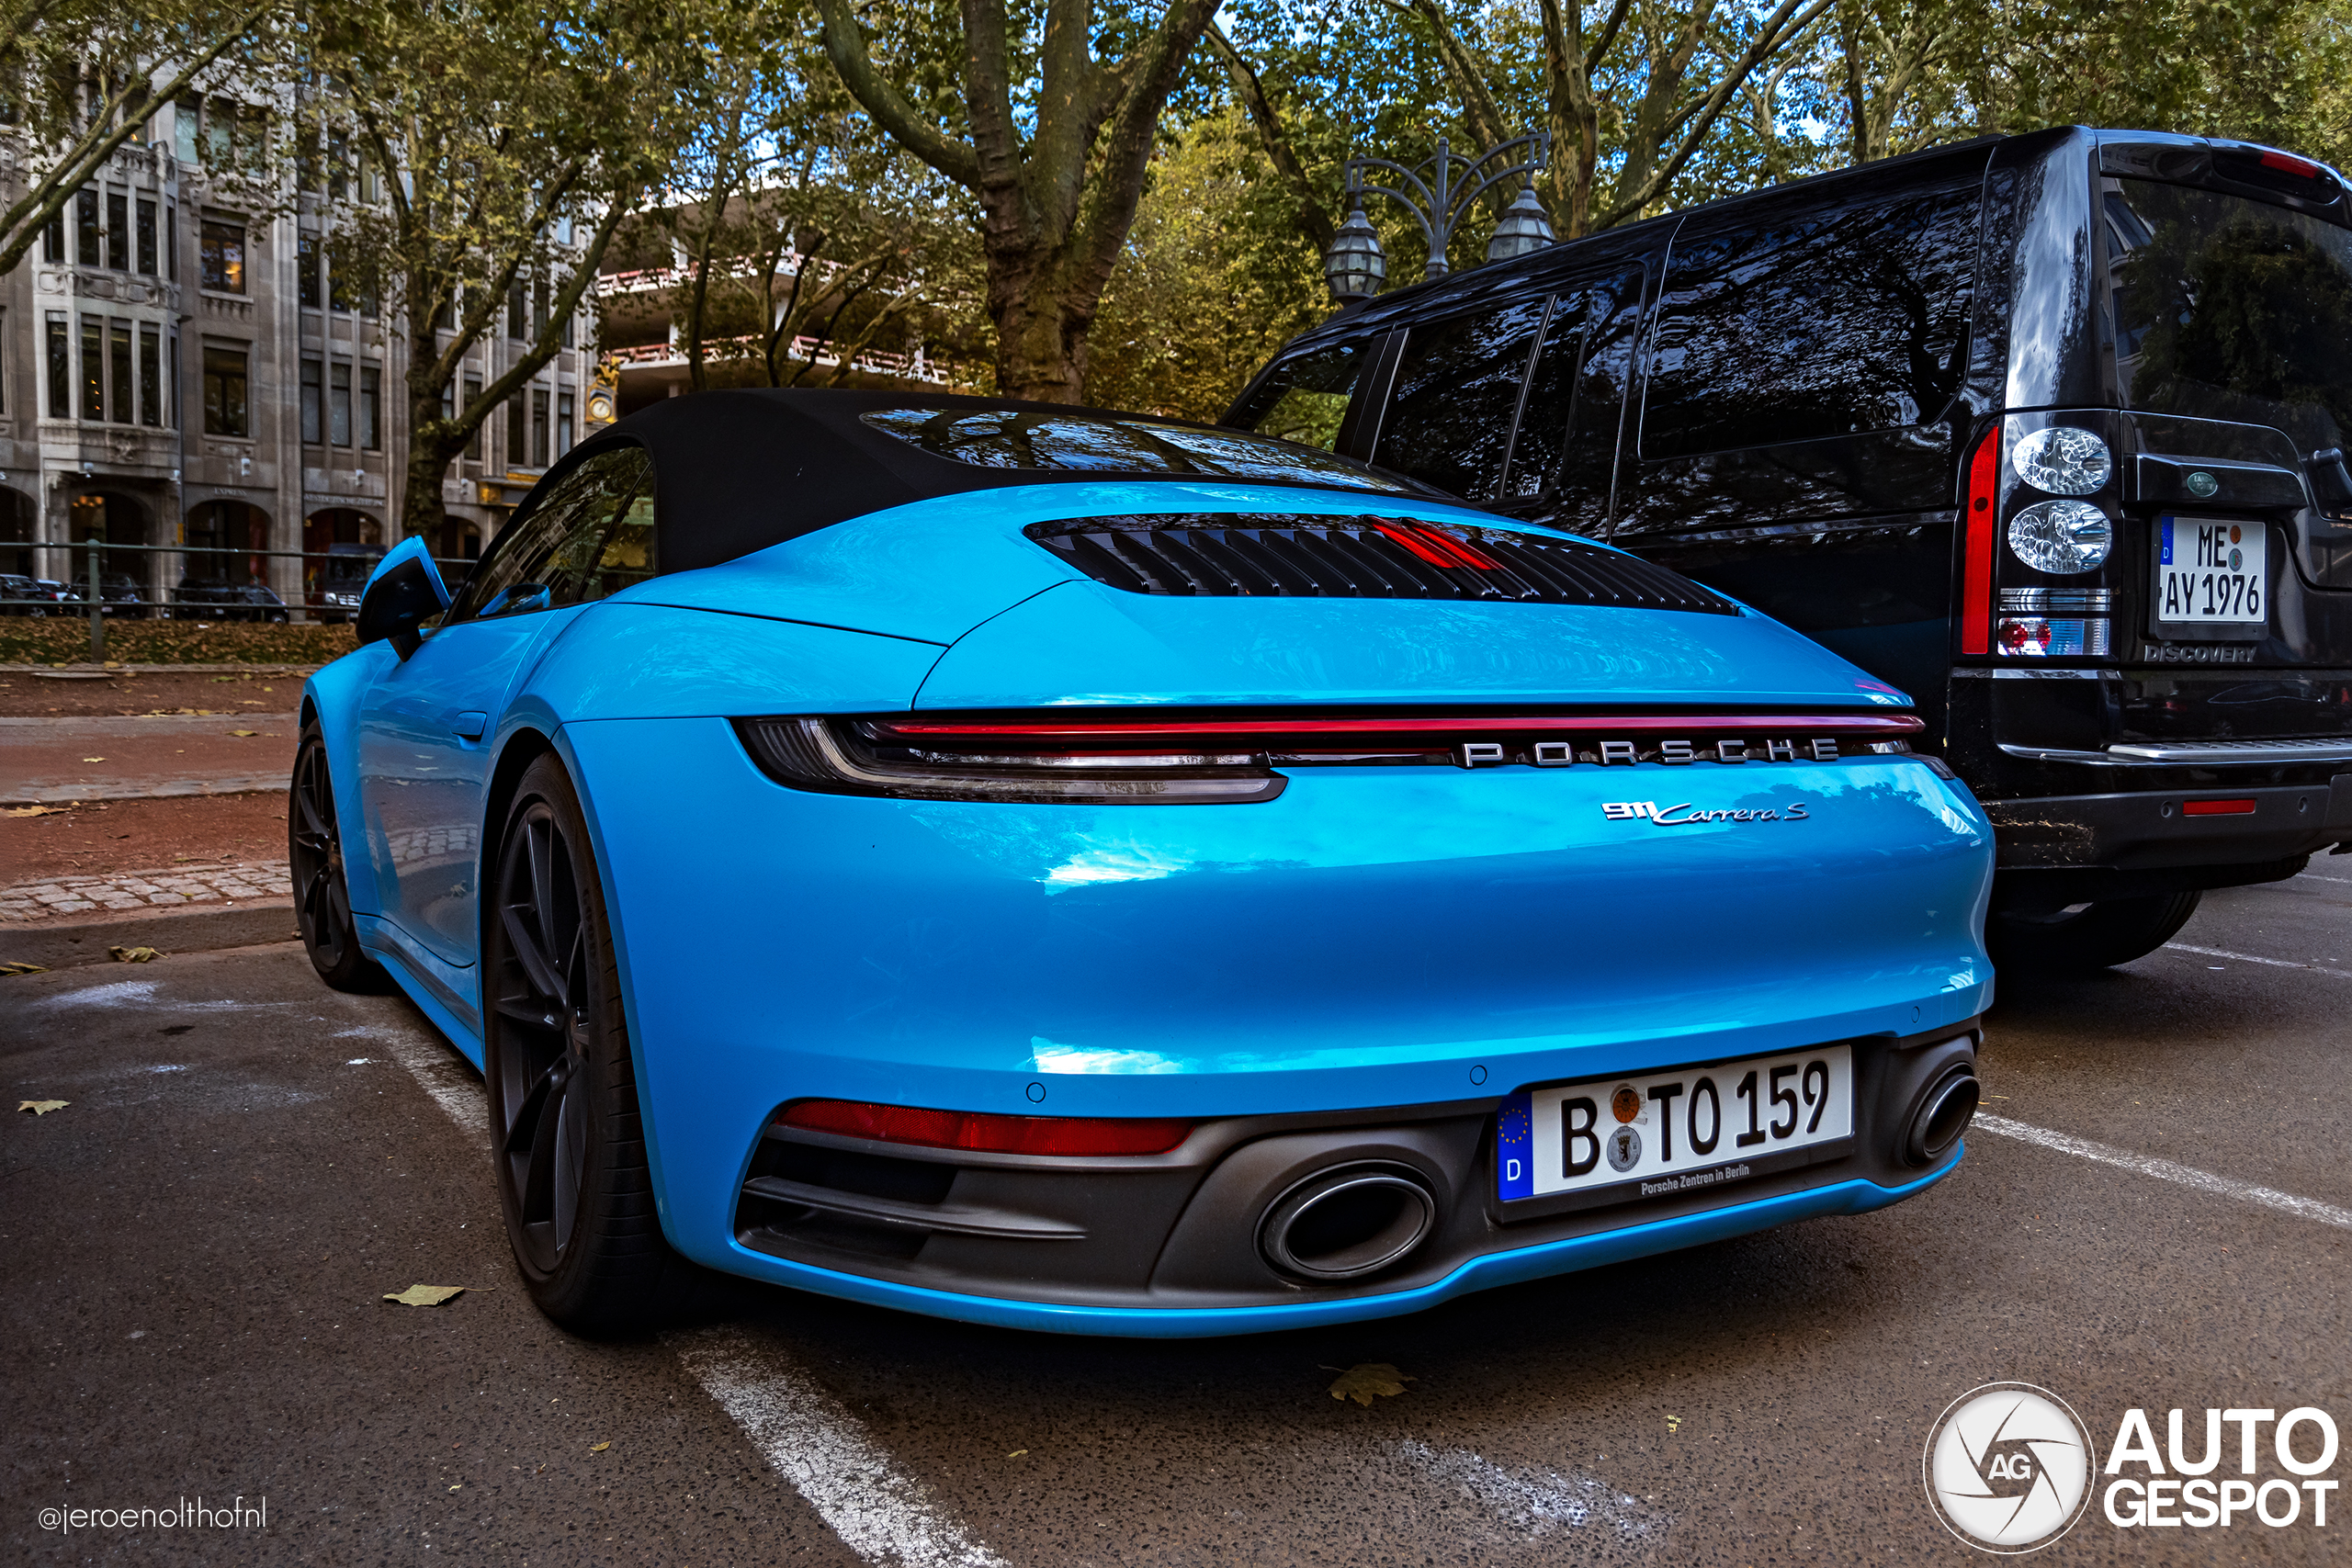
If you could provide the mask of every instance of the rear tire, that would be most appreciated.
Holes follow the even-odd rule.
[[[560,760],[549,753],[526,770],[509,808],[483,917],[485,1062],[501,1202],[516,1265],[535,1303],[546,1316],[573,1332],[599,1335],[643,1331],[661,1321],[673,1259],[656,1212],[613,944],[584,816]]]
[[[382,994],[393,988],[390,976],[361,949],[351,910],[328,759],[320,726],[315,719],[302,728],[288,802],[289,862],[300,935],[315,970],[331,988],[356,994]]]
[[[1988,922],[1988,945],[1997,966],[2042,973],[2085,973],[2132,961],[2160,948],[2183,927],[2199,905],[2201,891],[2192,890],[2144,897],[2095,902],[2077,911],[2041,916],[1995,913]]]

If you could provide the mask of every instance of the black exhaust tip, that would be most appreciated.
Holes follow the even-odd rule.
[[[1331,1168],[1294,1185],[1267,1208],[1260,1225],[1259,1245],[1265,1258],[1283,1272],[1317,1280],[1348,1280],[1372,1274],[1404,1258],[1426,1239],[1435,1226],[1438,1204],[1426,1181],[1408,1166],[1363,1163]]]
[[[1927,1167],[1941,1161],[1957,1144],[1977,1111],[1982,1097],[1979,1082],[1972,1066],[1964,1064],[1953,1066],[1920,1098],[1905,1130],[1903,1156],[1913,1167]]]

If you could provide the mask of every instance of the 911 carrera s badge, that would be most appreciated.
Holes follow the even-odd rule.
[[[1693,809],[1690,802],[1661,807],[1652,801],[1602,803],[1603,815],[1612,820],[1647,820],[1664,827],[1714,822],[1752,822],[1807,820],[1811,814],[1804,802],[1790,802],[1786,807],[1726,809]]]

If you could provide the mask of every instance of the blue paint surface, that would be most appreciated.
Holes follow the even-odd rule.
[[[1993,835],[1967,791],[1903,756],[1743,766],[1295,769],[1277,800],[1244,806],[1035,806],[832,796],[780,787],[752,764],[730,716],[1008,705],[1626,704],[1900,708],[1904,698],[1769,618],[1514,604],[1146,597],[1082,581],[1018,531],[1035,520],[1109,513],[1285,510],[1497,521],[1443,507],[1261,486],[1087,483],[989,491],[879,513],[715,569],[656,579],[588,607],[515,618],[512,649],[403,709],[400,663],[379,644],[321,671],[305,693],[328,734],[365,942],[477,1058],[480,863],[442,842],[445,907],[420,909],[374,884],[409,874],[363,839],[394,791],[435,790],[434,821],[482,839],[485,787],[507,745],[552,743],[581,791],[611,911],[661,1212],[672,1244],[706,1265],[915,1311],[1088,1333],[1217,1333],[1408,1311],[1465,1291],[1897,1200],[1913,1190],[1853,1182],[1477,1259],[1427,1289],[1268,1309],[1125,1314],[929,1292],[750,1253],[729,1233],[738,1189],[762,1128],[780,1102],[808,1095],[1023,1114],[1198,1117],[1454,1102],[1538,1084],[1960,1023],[1989,1004],[1992,975],[1980,940]],[[455,785],[363,767],[466,709],[490,714],[484,739],[431,741],[465,761]],[[1744,810],[1775,818],[1667,825],[1604,816],[1603,803],[1649,800],[1667,817]],[[466,626],[425,639],[455,650]]]

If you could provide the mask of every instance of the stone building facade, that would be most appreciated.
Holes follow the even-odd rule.
[[[327,244],[336,214],[376,195],[365,173],[336,176],[336,190],[288,191],[259,211],[232,193],[245,187],[207,173],[256,111],[224,98],[168,105],[79,192],[0,288],[0,570],[67,581],[85,572],[82,541],[167,547],[162,553],[110,553],[104,567],[153,606],[186,579],[266,581],[297,609],[314,603],[334,544],[377,549],[401,536],[397,511],[406,451],[406,344],[378,303],[344,286],[328,266]],[[477,556],[541,472],[580,437],[594,367],[589,333],[577,322],[567,347],[506,408],[495,411],[444,486],[450,520],[431,547],[446,558]],[[488,385],[519,356],[546,296],[520,289],[461,371],[455,396]],[[179,547],[306,551],[305,559],[179,555]]]

